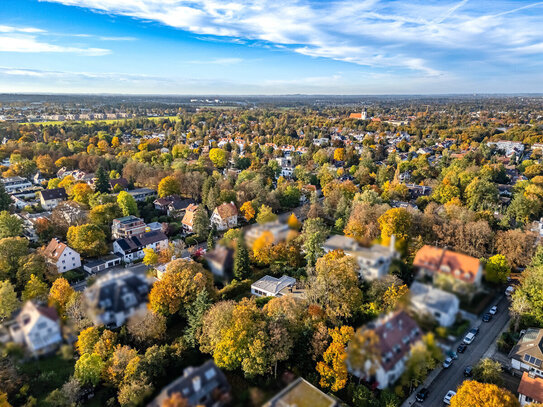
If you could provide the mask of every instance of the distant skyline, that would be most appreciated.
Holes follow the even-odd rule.
[[[242,94],[415,94],[540,93],[543,89],[543,2],[494,0],[430,1],[329,0],[295,1],[273,0],[2,0],[0,11],[0,92],[49,93],[174,94]]]

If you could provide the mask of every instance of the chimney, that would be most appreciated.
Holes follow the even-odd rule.
[[[390,238],[390,242],[389,247],[391,252],[393,253],[395,250],[395,245],[396,239],[394,233]]]

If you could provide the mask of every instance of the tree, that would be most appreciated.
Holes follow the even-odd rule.
[[[110,188],[109,177],[105,169],[101,166],[99,166],[97,171],[96,172],[95,192],[96,191],[102,193],[108,193],[110,192]]]
[[[122,384],[119,389],[118,396],[118,400],[119,404],[123,407],[136,407],[142,405],[145,399],[150,395],[151,395],[154,389],[152,385],[148,381],[146,378],[136,378]]]
[[[394,235],[399,239],[408,239],[412,223],[412,215],[404,208],[392,208],[383,214],[378,220],[381,230],[381,236],[384,241]]]
[[[209,218],[207,212],[200,204],[194,215],[193,222],[193,230],[196,235],[200,237],[206,236],[210,223]]]
[[[7,394],[4,392],[0,391],[0,407],[12,407],[8,400]],[[187,406],[188,407],[188,403]],[[181,404],[180,406],[182,406]]]
[[[463,407],[467,406],[474,407],[520,407],[520,403],[512,393],[493,384],[480,383],[473,380],[465,380],[457,390],[456,394],[451,400],[451,407]]]
[[[122,212],[123,216],[127,216],[132,215],[138,216],[138,209],[137,204],[134,198],[129,193],[125,191],[121,191],[117,197],[117,203],[120,208]]]
[[[238,238],[236,241],[236,249],[234,259],[233,272],[235,278],[241,281],[249,276],[251,272],[249,254],[247,249],[242,239]]]
[[[307,219],[304,223],[301,236],[303,251],[304,249],[306,261],[310,267],[314,266],[317,260],[323,253],[322,246],[326,239],[328,232],[321,218],[314,218],[312,219]]]
[[[465,195],[467,204],[470,209],[477,211],[492,209],[495,207],[498,202],[499,192],[497,187],[494,183],[487,179],[478,177],[475,177],[465,189]]]
[[[99,226],[92,224],[85,224],[78,226],[71,226],[68,230],[67,237],[68,245],[85,257],[94,257],[106,254],[108,250],[106,242],[106,237],[103,231]]]
[[[534,254],[534,252],[536,237],[533,233],[526,233],[519,229],[513,229],[515,230],[499,231],[496,235],[496,240],[495,244],[497,252],[505,257],[510,265],[517,268],[526,267]]]
[[[164,197],[172,195],[180,195],[181,191],[180,190],[180,185],[179,180],[172,176],[166,176],[159,182],[158,187],[158,197]]]
[[[245,218],[248,222],[255,217],[255,210],[251,201],[246,201],[240,208],[240,210],[243,214]]]
[[[157,264],[158,264],[159,257],[157,253],[151,248],[144,248],[143,250],[144,254],[143,263],[148,266],[153,266]]]
[[[12,201],[9,195],[5,190],[4,184],[0,182],[0,209],[1,211],[5,211],[9,210],[10,206],[12,203]]]
[[[71,194],[72,200],[79,203],[84,205],[88,205],[90,197],[94,193],[92,188],[86,183],[76,183],[71,189]]]
[[[96,344],[100,338],[99,330],[93,326],[85,329],[80,332],[75,346],[80,355],[93,353]]]
[[[486,358],[479,361],[475,366],[473,370],[473,376],[476,381],[483,383],[487,383],[494,384],[498,386],[503,386],[503,379],[501,375],[502,367],[500,362],[487,358]]]
[[[498,254],[488,259],[485,266],[485,277],[487,281],[494,283],[505,283],[511,271],[511,269],[505,256]]]
[[[264,230],[260,235],[253,243],[252,249],[253,251],[253,255],[257,262],[267,265],[272,262],[272,258],[271,254],[272,246],[274,242],[274,238],[273,234],[268,230]]]
[[[108,231],[113,220],[122,216],[122,212],[117,203],[105,203],[93,207],[89,214],[89,219],[90,223],[100,226],[107,226]]]
[[[258,214],[256,218],[257,223],[262,224],[268,223],[269,222],[273,222],[277,220],[277,215],[273,213],[272,208],[264,204],[262,204],[258,212]]]
[[[337,161],[344,161],[345,157],[345,149],[343,148],[336,148],[334,151],[334,160]]]
[[[178,392],[174,392],[168,397],[163,400],[160,406],[161,407],[190,407],[188,400],[182,397],[182,395]]]
[[[24,262],[28,253],[28,239],[19,237],[8,238],[0,239],[0,278],[7,278],[13,281],[16,279],[16,275]],[[20,282],[21,289],[26,283],[27,279]]]
[[[99,383],[102,371],[104,367],[104,363],[101,358],[97,354],[93,353],[94,354],[85,353],[76,361],[74,375],[82,384],[95,386]]]
[[[354,202],[350,214],[347,224],[344,230],[345,235],[364,243],[368,243],[379,237],[380,231],[378,218],[385,213],[385,206],[378,205],[374,205],[364,202]]]
[[[227,153],[225,150],[218,148],[212,148],[209,152],[209,157],[210,159],[217,168],[223,168],[226,166],[227,162]]]
[[[47,299],[49,290],[48,285],[33,274],[31,274],[30,278],[25,286],[24,290],[22,294],[22,299],[25,301],[29,300],[33,300],[46,301]]]
[[[2,211],[0,214],[0,238],[15,237],[20,236],[22,232],[23,228],[22,229],[23,221],[18,216],[12,215],[7,211]]]
[[[333,251],[328,253],[317,261],[315,270],[308,273],[306,296],[310,303],[317,304],[321,307],[332,320],[351,317],[356,309],[361,305],[362,297],[362,293],[358,285],[358,266],[355,259],[351,256],[347,256],[341,251]]]
[[[167,316],[184,311],[183,307],[195,300],[199,292],[206,289],[209,293],[213,293],[213,279],[211,275],[201,264],[181,259],[177,259],[168,264],[163,278],[154,284],[149,295],[149,306],[153,311]]]
[[[163,315],[152,312],[148,310],[134,314],[129,320],[127,326],[128,331],[137,342],[141,344],[149,343],[162,340],[166,331],[166,319]]]
[[[381,355],[379,345],[379,338],[374,330],[362,327],[358,329],[349,343],[348,352],[348,358],[350,366],[354,369],[370,377],[375,374],[377,368],[381,360]]]
[[[69,284],[67,280],[61,277],[54,281],[50,290],[48,298],[49,305],[55,306],[57,309],[60,315],[64,315],[66,308],[67,304],[74,292],[73,288]]]
[[[190,346],[195,347],[197,343],[197,338],[203,324],[203,318],[206,312],[210,307],[212,303],[209,295],[206,290],[202,290],[197,295],[195,301],[190,304],[187,308],[187,327],[185,330],[185,340]]]
[[[316,369],[321,376],[319,384],[323,387],[330,388],[333,392],[338,391],[346,386],[348,373],[347,368],[347,355],[346,346],[352,338],[354,334],[353,328],[348,326],[343,326],[340,328],[329,329],[329,333],[332,338],[332,342],[323,355],[323,361],[318,362]]]
[[[406,363],[406,368],[401,379],[401,384],[409,386],[410,392],[424,381],[430,371],[436,367],[436,360],[432,357],[432,353],[428,349],[423,342],[418,342],[411,347],[411,351],[408,359]]]
[[[515,291],[512,296],[511,310],[517,325],[522,322],[527,325],[543,326],[543,265],[536,267],[528,267],[522,274],[521,282]]]
[[[14,311],[19,307],[19,301],[13,285],[9,281],[5,280],[6,281],[0,281],[0,321],[2,321],[6,318],[9,318]]]

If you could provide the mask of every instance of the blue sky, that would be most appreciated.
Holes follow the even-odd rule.
[[[543,92],[543,2],[490,0],[434,1],[430,0],[43,0],[0,0],[0,92],[199,94],[275,94],[298,93],[341,94],[488,93]]]

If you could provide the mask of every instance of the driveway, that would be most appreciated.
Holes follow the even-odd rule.
[[[456,390],[459,385],[464,381],[463,370],[469,365],[474,366],[483,356],[509,321],[509,315],[508,311],[509,303],[505,297],[502,297],[497,304],[498,306],[498,312],[489,323],[483,323],[480,318],[473,327],[479,326],[480,331],[471,345],[469,345],[464,354],[458,354],[458,359],[454,361],[451,367],[444,369],[439,365],[438,369],[442,369],[430,385],[424,384],[430,391],[429,398],[422,403],[414,402],[413,394],[402,406],[412,406],[421,407],[425,406],[434,407],[444,405],[443,398],[449,390]],[[456,346],[461,342],[459,341]]]

